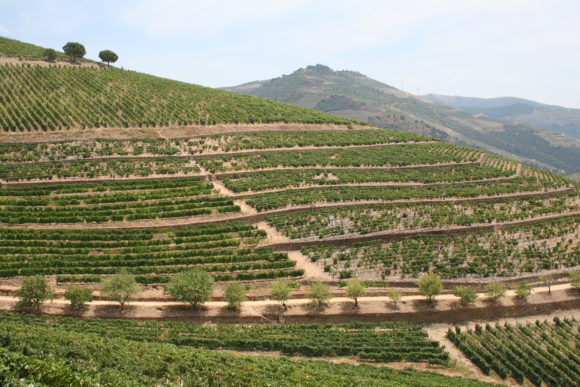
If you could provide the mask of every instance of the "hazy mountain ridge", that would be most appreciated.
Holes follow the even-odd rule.
[[[556,132],[470,113],[434,102],[426,98],[412,95],[353,71],[333,71],[329,66],[317,65],[299,69],[291,74],[268,80],[255,81],[225,89],[304,106],[366,122],[376,126],[409,131],[432,136],[449,142],[481,148],[500,155],[518,160],[534,166],[562,173],[573,173],[580,170],[580,140]],[[527,100],[510,100],[514,103],[520,103]]]
[[[487,98],[482,98],[429,94],[422,97],[432,101],[466,111],[471,114],[482,114],[489,117],[503,119],[533,126],[541,127],[566,134],[580,140],[580,109],[568,108],[555,105],[549,105],[525,99],[513,97]]]

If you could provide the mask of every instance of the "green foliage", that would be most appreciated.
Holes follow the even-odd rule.
[[[473,287],[469,286],[456,286],[453,290],[453,295],[459,298],[462,306],[467,306],[475,303],[478,297],[478,295],[476,291]]]
[[[205,271],[198,269],[192,269],[176,275],[171,279],[166,289],[169,294],[178,301],[191,304],[195,308],[210,299],[213,291],[214,283],[213,277]]]
[[[319,309],[325,306],[332,296],[331,290],[329,286],[324,284],[320,282],[314,282],[309,285],[308,294],[308,298],[310,298],[313,305],[314,306]]]
[[[41,276],[32,276],[34,277],[25,278],[22,283],[21,287],[15,292],[15,296],[20,299],[17,305],[20,308],[30,308],[36,311],[39,311],[45,301],[52,298],[53,292],[47,281]]]
[[[64,294],[64,298],[70,302],[70,306],[73,311],[79,311],[83,309],[86,305],[86,303],[93,301],[92,293],[91,289],[83,287],[76,285],[70,285],[66,290]]]
[[[0,128],[4,131],[44,131],[71,128],[79,129],[105,127],[157,127],[199,125],[209,125],[221,123],[263,123],[286,122],[345,125],[353,121],[344,118],[292,105],[156,77],[135,72],[112,68],[106,70],[90,67],[77,68],[73,66],[56,67],[0,65],[0,100],[7,114],[0,114]]]
[[[120,304],[121,312],[124,308],[124,306],[127,301],[141,290],[140,286],[136,283],[135,276],[122,271],[121,273],[114,275],[109,279],[102,282],[101,289],[101,294],[111,298]]]
[[[102,61],[107,63],[108,65],[111,63],[115,63],[118,59],[118,55],[112,51],[110,50],[104,50],[99,52],[99,57]]]
[[[229,308],[235,310],[239,310],[242,304],[246,299],[247,288],[245,284],[235,282],[226,285],[224,292],[224,298],[227,303]]]
[[[477,324],[475,331],[470,329],[466,331],[456,330],[449,330],[447,336],[471,361],[481,369],[484,374],[490,375],[492,371],[503,379],[510,377],[514,378],[519,385],[526,385],[526,379],[536,386],[544,385],[555,386],[576,386],[579,379],[578,366],[580,355],[577,344],[578,321],[574,320],[560,320],[555,317],[555,324],[551,324],[545,321],[538,321],[532,323],[512,325],[506,323],[503,327],[498,324],[494,327],[488,325],[484,328]]]
[[[532,286],[524,282],[520,282],[516,284],[515,291],[516,296],[521,299],[525,299],[529,296],[530,296],[533,291],[533,290]]]
[[[346,293],[347,297],[352,298],[355,302],[355,307],[358,307],[358,298],[364,296],[364,295],[366,291],[366,287],[360,280],[356,279],[352,279],[348,281],[347,282],[346,289]]]
[[[45,50],[43,55],[46,60],[50,62],[54,62],[57,58],[57,53],[54,49],[50,49],[50,48]]]
[[[580,270],[573,270],[568,273],[568,277],[570,282],[570,285],[575,289],[580,289]]]
[[[402,295],[399,291],[393,288],[390,288],[388,291],[387,295],[391,300],[395,306],[396,306]]]
[[[270,290],[270,297],[275,300],[281,303],[285,310],[287,309],[287,302],[290,297],[292,288],[288,282],[282,281],[277,281],[271,285]]]
[[[434,273],[427,273],[421,276],[417,282],[417,285],[421,294],[424,295],[431,303],[435,297],[441,293],[443,289],[443,285],[440,276]]]
[[[70,56],[73,61],[74,62],[75,62],[77,58],[81,58],[85,56],[86,54],[86,50],[84,46],[80,43],[76,42],[67,42],[64,47],[63,45],[63,50],[66,55]]]
[[[467,387],[487,385],[478,381],[413,370],[397,370],[369,365],[338,364],[326,361],[311,361],[261,356],[244,356],[180,345],[171,344],[172,337],[154,328],[157,334],[151,335],[142,328],[164,325],[170,330],[178,324],[186,335],[188,329],[213,329],[192,324],[147,322],[116,320],[90,320],[91,326],[85,325],[89,320],[69,319],[61,327],[57,319],[43,320],[5,320],[5,315],[13,319],[21,316],[4,314],[0,328],[0,337],[7,338],[8,345],[0,349],[0,378],[13,375],[20,376],[38,385],[45,383],[49,385],[151,386],[161,385],[234,386],[336,386],[352,385],[369,386],[409,386],[442,387],[459,385]],[[385,345],[374,348],[370,355],[378,354],[378,358],[394,359],[402,357],[399,351],[390,350],[410,342],[419,346],[417,351],[410,350],[414,354],[408,361],[433,359],[443,365],[447,358],[438,345],[425,339],[425,333],[416,327],[386,325],[386,332],[376,332],[372,329],[358,328],[356,324],[338,326],[346,329],[329,329],[324,325],[313,326],[312,335],[331,333],[330,340],[337,336],[355,338],[363,332],[369,341],[374,337],[384,337]],[[354,355],[363,353],[359,345],[348,345]],[[314,351],[319,348],[311,335],[309,342]],[[300,329],[290,330],[295,335],[300,335]],[[184,337],[195,340],[196,333]],[[21,355],[24,347],[30,356]],[[219,327],[221,332],[227,332],[227,327]],[[394,335],[394,341],[389,344],[389,336]],[[303,352],[310,346],[304,345]],[[351,328],[357,332],[348,333]],[[220,336],[213,336],[218,342]],[[396,336],[402,339],[397,343]],[[391,352],[393,357],[387,358]]]
[[[485,293],[489,300],[493,302],[496,302],[505,295],[506,291],[505,287],[504,286],[501,282],[497,282],[493,281],[494,282],[489,282],[485,287]]]

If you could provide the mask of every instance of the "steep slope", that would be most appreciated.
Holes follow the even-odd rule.
[[[50,130],[74,128],[183,126],[195,124],[287,122],[349,124],[351,120],[317,111],[264,99],[204,87],[114,68],[61,65],[41,66],[23,62],[15,64],[9,61],[4,63],[0,59],[0,130],[5,131],[21,131]],[[23,58],[35,57],[38,50],[34,45],[10,43],[0,45],[0,55],[5,54],[13,56],[21,50]]]
[[[428,135],[454,143],[478,147],[503,156],[516,159],[531,165],[562,173],[572,173],[580,169],[580,141],[549,131],[473,115],[417,97],[352,71],[334,71],[327,66],[318,65],[300,69],[291,74],[270,80],[253,82],[227,89],[239,92],[295,104],[363,121],[377,126],[393,128]]]
[[[435,94],[430,94],[422,97],[432,101],[462,110],[471,114],[482,114],[489,117],[496,118],[548,129],[566,134],[580,140],[580,109],[567,108],[554,105],[548,105],[537,102],[519,98],[509,97],[491,98],[487,99],[481,98],[454,96],[450,96]]]

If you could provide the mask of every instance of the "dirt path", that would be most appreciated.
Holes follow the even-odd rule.
[[[352,299],[338,297],[330,299],[326,308],[320,309],[313,308],[308,299],[292,299],[288,301],[288,310],[284,312],[278,303],[270,300],[245,302],[238,313],[227,309],[225,302],[215,301],[204,304],[204,309],[196,311],[187,306],[175,302],[143,301],[128,303],[125,313],[120,313],[116,303],[109,301],[93,301],[84,315],[86,317],[182,320],[196,322],[220,322],[229,323],[252,322],[275,322],[281,319],[287,323],[298,322],[341,322],[364,321],[372,322],[389,321],[404,321],[416,323],[436,323],[459,324],[472,321],[492,321],[502,318],[513,318],[523,316],[548,314],[560,310],[566,316],[580,310],[580,298],[577,291],[571,290],[568,284],[552,286],[552,295],[547,295],[547,288],[535,288],[535,292],[524,302],[518,301],[511,290],[496,304],[486,303],[484,295],[470,308],[462,308],[458,306],[457,298],[449,294],[437,296],[434,304],[427,303],[422,296],[404,296],[395,307],[388,297],[359,297],[359,308],[354,310]],[[61,315],[66,313],[65,308],[68,302],[62,299],[55,299],[45,305],[43,311],[48,314]],[[0,310],[13,310],[18,299],[0,295]]]

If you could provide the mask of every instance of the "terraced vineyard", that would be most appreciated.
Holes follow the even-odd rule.
[[[0,128],[4,131],[48,131],[75,128],[84,129],[88,128],[111,127],[119,128],[200,125],[223,123],[293,122],[312,123],[351,124],[352,120],[296,106],[249,96],[184,83],[114,68],[44,66],[13,65],[0,65]]]
[[[0,321],[19,322],[52,326],[57,326],[72,332],[88,333],[143,342],[153,342],[174,344],[179,346],[200,347],[212,349],[232,349],[246,351],[279,351],[287,355],[300,355],[312,357],[329,356],[340,356],[357,357],[365,360],[387,362],[408,361],[447,365],[448,355],[437,342],[429,341],[426,333],[421,327],[398,322],[377,324],[365,323],[339,324],[296,324],[274,325],[255,324],[243,325],[201,326],[178,322],[129,321],[117,320],[81,320],[70,318],[38,318],[18,315],[0,314]]]
[[[114,274],[123,269],[138,276],[137,281],[143,283],[163,283],[168,281],[168,275],[186,270],[194,265],[212,273],[218,281],[269,279],[284,277],[300,277],[303,272],[294,268],[295,262],[288,259],[286,254],[273,252],[271,248],[255,246],[265,237],[265,233],[248,224],[231,222],[223,225],[210,225],[184,228],[178,231],[163,229],[106,230],[46,230],[0,229],[0,277],[7,277],[37,275],[59,275],[58,282],[77,282],[98,281],[101,275]]]
[[[0,328],[0,381],[4,384],[24,382],[49,385],[70,385],[137,386],[162,384],[167,385],[218,385],[295,386],[348,385],[354,383],[362,385],[385,386],[423,386],[444,387],[453,385],[468,386],[487,386],[488,384],[473,380],[413,370],[395,370],[367,365],[336,364],[332,362],[297,360],[259,356],[244,356],[158,342],[159,338],[148,340],[145,335],[128,340],[114,335],[126,336],[121,328],[128,325],[113,321],[102,326],[110,326],[106,335],[85,332],[81,333],[67,329],[67,324],[61,324],[54,320],[55,325],[24,319],[20,320],[2,314]],[[99,323],[94,321],[91,325],[98,330]]]
[[[321,263],[327,270],[335,273],[343,278],[365,276],[372,279],[392,277],[416,277],[423,273],[433,271],[444,278],[477,277],[507,277],[553,269],[580,266],[580,214],[547,221],[541,221],[522,226],[513,226],[497,232],[490,231],[474,232],[468,235],[416,236],[403,238],[398,241],[383,243],[377,241],[363,242],[350,246],[320,246],[303,248],[303,252],[313,261]]]
[[[447,337],[487,375],[493,372],[502,378],[513,377],[519,384],[527,380],[538,387],[542,385],[576,387],[580,382],[580,353],[578,345],[580,337],[579,330],[579,325],[576,320],[560,319],[556,318],[553,324],[543,321],[514,326],[509,324],[492,326],[488,324],[484,327],[476,325],[475,330],[470,329],[464,330],[457,327],[455,331],[449,330]]]

